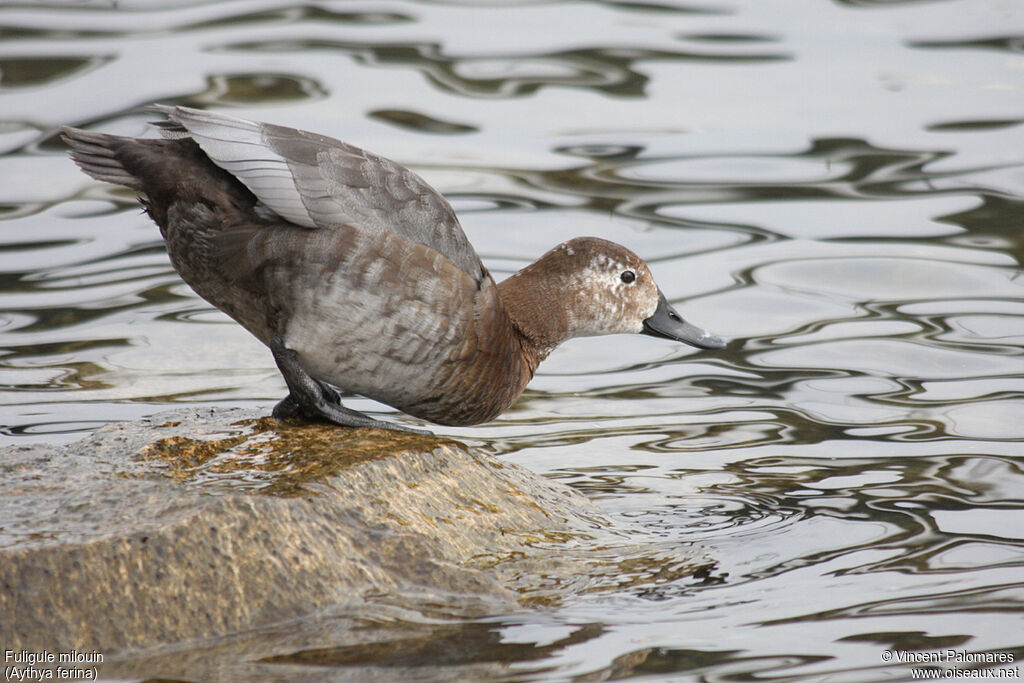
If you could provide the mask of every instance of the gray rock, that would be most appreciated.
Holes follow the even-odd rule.
[[[530,604],[550,604],[566,593],[621,585],[636,557],[629,534],[615,527],[574,490],[448,440],[403,433],[279,423],[247,411],[180,410],[134,423],[109,425],[85,440],[63,447],[23,446],[0,451],[0,641],[7,650],[102,652],[108,658],[104,675],[134,675],[153,667],[182,676],[208,665],[211,650],[247,661],[262,654],[277,667],[304,665],[312,640],[334,648],[369,647],[365,658],[403,645],[366,627],[371,613],[381,621],[440,609],[447,617],[511,613]],[[130,652],[135,665],[109,668],[110,656]],[[675,571],[691,572],[699,564],[672,558]],[[175,657],[152,660],[152,652],[176,648]],[[259,677],[251,664],[243,676]]]

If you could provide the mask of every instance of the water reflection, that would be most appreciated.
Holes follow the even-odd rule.
[[[415,666],[437,667],[468,664],[526,662],[546,659],[553,652],[600,635],[605,629],[599,624],[589,624],[552,643],[541,646],[534,642],[507,642],[502,625],[471,622],[427,630],[427,638],[411,638],[358,646],[310,650],[265,658],[263,662],[274,664],[296,664],[321,667],[349,666],[358,664],[401,668]]]
[[[73,77],[86,69],[99,68],[111,58],[71,58],[27,57],[25,58],[8,58],[0,59],[0,90],[20,88],[29,88],[37,86],[52,85],[61,80]]]
[[[367,113],[369,117],[385,121],[401,127],[428,133],[454,134],[475,132],[479,129],[474,126],[439,120],[424,114],[403,110],[380,110]]]

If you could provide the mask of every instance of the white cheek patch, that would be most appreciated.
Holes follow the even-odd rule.
[[[570,322],[574,329],[574,336],[593,336],[614,333],[639,333],[643,331],[643,320],[653,314],[657,306],[657,299],[643,296],[645,287],[638,283],[626,283],[621,280],[621,272],[636,268],[615,261],[604,255],[596,255],[569,283],[570,288],[585,294],[576,304],[582,309],[570,311]]]
[[[657,289],[655,289],[655,296],[649,298],[646,305],[641,313],[642,319],[646,319],[654,314],[658,306]],[[643,330],[642,320],[640,326],[640,331]]]

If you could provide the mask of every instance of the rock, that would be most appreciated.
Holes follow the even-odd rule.
[[[106,427],[86,439],[60,448],[30,445],[0,450],[0,643],[5,652],[103,659],[93,674],[118,679],[251,680],[488,680],[509,674],[508,664],[541,656],[601,634],[602,628],[585,626],[559,640],[538,645],[504,641],[496,620],[590,595],[634,593],[643,597],[709,580],[709,560],[678,543],[661,543],[611,522],[574,490],[449,440],[402,433],[275,422],[251,411],[188,409]],[[53,662],[35,667],[66,677],[71,669]],[[23,675],[32,667],[14,662]]]
[[[0,614],[0,640],[6,649],[100,651],[108,653],[236,633],[359,601],[368,593],[415,594],[416,599],[449,603],[453,596],[472,596],[479,603],[515,607],[517,596],[486,570],[474,567],[474,560],[524,552],[540,543],[584,537],[608,525],[587,500],[566,487],[475,452],[454,441],[401,433],[279,423],[244,411],[189,411],[160,415],[145,421],[107,426],[83,441],[59,449],[43,446],[13,447],[0,453]]]

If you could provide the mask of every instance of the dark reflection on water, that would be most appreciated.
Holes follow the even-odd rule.
[[[247,24],[270,24],[293,23],[307,21],[329,25],[333,23],[348,25],[384,25],[411,22],[415,19],[406,14],[382,11],[336,11],[329,8],[310,5],[279,7],[240,15],[235,13],[225,16],[180,26],[175,30],[184,31],[223,27],[228,28],[238,28]]]
[[[783,457],[758,459],[732,465],[725,470],[735,474],[737,483],[721,488],[748,496],[758,494],[771,499],[770,509],[796,508],[804,513],[855,522],[862,521],[881,522],[889,529],[883,539],[875,538],[863,546],[854,545],[801,558],[799,562],[825,562],[838,555],[855,552],[863,548],[892,549],[900,552],[881,561],[859,566],[851,571],[861,572],[894,570],[918,573],[954,571],[949,567],[931,565],[933,559],[962,545],[989,542],[1020,548],[1024,546],[1019,540],[985,539],[981,536],[944,533],[934,518],[936,511],[992,511],[1017,509],[1017,501],[1000,498],[997,485],[974,479],[977,475],[999,481],[1012,489],[1024,482],[1024,473],[1019,458],[958,455],[926,457],[892,461],[846,459],[839,465],[825,467],[820,460]],[[770,571],[784,571],[790,567],[783,563]],[[843,502],[841,507],[832,507],[838,500]],[[778,473],[786,470],[794,473],[787,475]],[[838,485],[845,480],[850,486]]]
[[[211,77],[209,90],[216,95],[210,99],[220,103],[237,105],[295,101],[310,99],[321,99],[328,94],[314,80],[285,75],[257,73],[255,74],[235,74]]]
[[[261,680],[323,680],[368,671],[397,677],[588,681],[635,677],[717,680],[903,680],[909,665],[881,661],[882,649],[1024,652],[1019,626],[1024,598],[1024,365],[1024,157],[1020,151],[1019,4],[965,0],[955,3],[852,1],[808,4],[623,2],[506,4],[411,2],[290,6],[261,2],[0,8],[0,357],[1,433],[7,443],[68,440],[110,421],[137,418],[177,403],[270,407],[285,389],[267,351],[182,286],[131,193],[91,183],[70,166],[56,132],[61,122],[138,135],[153,116],[138,109],[154,100],[217,108],[349,139],[413,165],[453,201],[471,240],[499,279],[568,237],[589,233],[628,244],[648,260],[662,288],[686,316],[730,340],[723,352],[700,352],[651,339],[578,340],[553,353],[518,404],[496,423],[450,434],[581,490],[626,526],[627,545],[589,549],[592,573],[566,578],[511,571],[525,612],[482,617],[408,607],[363,643],[337,642],[319,622],[302,623],[258,646],[191,650],[182,664],[146,659],[129,673],[200,678],[202,672]],[[353,408],[388,414],[384,407],[353,398]]]
[[[1024,52],[1024,38],[1018,35],[1001,36],[1000,35],[968,40],[923,40],[907,42],[909,47],[925,49],[991,49],[1016,53]]]
[[[311,650],[270,657],[262,660],[267,663],[298,664],[330,667],[365,664],[388,667],[433,666],[502,662],[510,663],[545,659],[553,652],[577,643],[584,642],[602,634],[605,630],[601,624],[589,624],[578,629],[568,637],[542,647],[532,643],[504,643],[500,626],[492,624],[466,623],[429,631],[429,638],[400,640],[360,646]]]
[[[634,64],[678,60],[759,62],[788,59],[782,54],[719,55],[699,53],[659,51],[637,47],[586,49],[524,56],[498,55],[484,58],[449,56],[439,44],[363,45],[321,40],[234,43],[225,49],[249,53],[321,52],[332,55],[346,55],[367,66],[418,70],[435,86],[445,91],[470,97],[520,97],[532,94],[545,87],[579,87],[622,97],[639,97],[644,95],[649,80]]]
[[[9,58],[0,58],[0,90],[47,85],[66,78],[71,78],[83,70],[97,68],[108,62],[111,58],[97,58],[85,57],[81,58],[63,57],[59,58],[41,57],[13,57]]]
[[[611,150],[570,147],[558,151],[576,156],[613,157],[571,174],[562,171],[554,172],[538,181],[565,192],[583,193],[596,199],[614,197],[628,208],[622,213],[662,221],[667,219],[657,210],[671,204],[769,200],[773,201],[860,198],[911,197],[918,194],[931,195],[957,190],[936,188],[931,185],[937,180],[987,169],[975,169],[939,174],[924,171],[924,166],[950,156],[950,152],[889,149],[881,149],[859,139],[815,139],[808,149],[786,154],[754,156],[745,153],[714,155],[713,159],[724,165],[750,161],[784,165],[788,162],[819,168],[824,177],[811,177],[802,182],[770,183],[747,179],[732,182],[719,178],[686,178],[686,167],[691,164],[700,170],[700,162],[709,160],[708,155],[660,157],[643,153],[642,149]],[[650,198],[649,204],[638,201],[640,197]]]
[[[999,119],[997,120],[982,120],[952,121],[932,124],[926,129],[933,132],[951,131],[949,132],[995,130],[1013,127],[1024,123],[1024,119]]]
[[[427,133],[454,134],[476,132],[477,128],[473,126],[444,121],[422,114],[410,111],[389,109],[367,112],[369,117],[389,122],[397,126]]]

